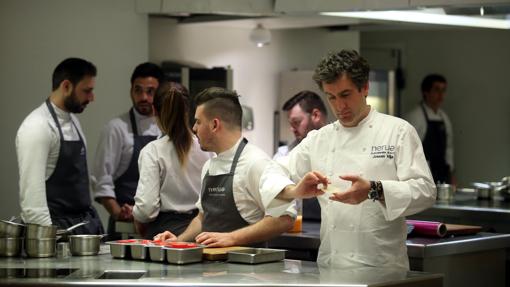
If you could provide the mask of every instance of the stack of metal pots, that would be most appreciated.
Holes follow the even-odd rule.
[[[51,225],[46,226],[42,225],[34,224],[26,224],[25,249],[27,256],[32,257],[38,258],[47,257],[51,257],[55,256],[56,250],[57,230],[57,226]]]
[[[11,257],[20,255],[22,248],[25,225],[8,220],[0,220],[0,256],[4,256]]]

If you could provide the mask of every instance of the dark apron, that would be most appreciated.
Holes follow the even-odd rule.
[[[158,136],[149,136],[139,135],[133,108],[131,108],[129,113],[133,136],[133,153],[127,170],[118,178],[114,181],[116,201],[121,206],[127,203],[132,206],[134,205],[134,197],[136,192],[139,176],[138,160],[140,152],[148,143],[156,139]],[[121,238],[121,234],[115,231],[115,220],[110,215],[108,225],[108,240],[115,240]]]
[[[430,167],[434,182],[445,183],[450,183],[451,179],[450,168],[446,161],[446,157],[447,137],[445,124],[443,120],[439,121],[434,121],[430,120],[423,105],[421,105],[427,124],[427,129],[423,143],[423,147],[425,155]]]
[[[177,236],[184,232],[190,223],[196,216],[198,213],[198,208],[185,213],[171,211],[165,212],[159,212],[159,213],[155,221],[148,223],[147,224],[145,236],[146,239],[153,239],[154,236],[167,230],[171,232]]]
[[[226,174],[211,176],[208,171],[203,180],[201,195],[201,203],[204,215],[202,225],[202,231],[207,232],[230,232],[250,225],[240,215],[235,203],[233,195],[233,180],[237,163],[242,152],[248,141],[243,138],[236,151],[232,164],[230,172]]]
[[[71,234],[100,234],[105,233],[99,217],[91,202],[89,191],[89,183],[86,153],[86,149],[81,135],[75,124],[71,121],[79,136],[79,141],[65,141],[60,125],[53,107],[47,98],[46,104],[54,120],[59,132],[60,138],[60,143],[59,156],[54,170],[51,176],[46,181],[46,197],[52,223],[63,229],[85,220],[89,220],[89,223],[73,230]]]

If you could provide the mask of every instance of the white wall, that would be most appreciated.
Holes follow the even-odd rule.
[[[494,181],[510,174],[510,87],[509,83],[510,53],[510,31],[492,30],[463,30],[452,29],[447,30],[376,32],[362,32],[361,37],[362,49],[367,48],[390,47],[401,48],[403,52],[403,63],[406,79],[406,86],[402,95],[402,106],[404,114],[411,109],[421,100],[420,85],[422,78],[427,74],[433,72],[444,74],[448,81],[448,93],[445,99],[444,108],[449,115],[454,129],[456,172],[460,186],[468,186],[473,181]]]
[[[359,49],[359,32],[330,32],[325,29],[308,29],[272,30],[272,40],[270,45],[262,48],[255,47],[248,39],[250,30],[241,28],[231,28],[209,27],[205,25],[177,24],[171,19],[151,18],[149,22],[150,31],[149,36],[150,57],[151,61],[158,62],[165,60],[181,60],[199,63],[209,67],[218,66],[231,66],[234,73],[234,80],[233,87],[241,96],[241,103],[253,107],[255,123],[253,131],[244,133],[246,137],[269,154],[273,154],[273,112],[278,109],[279,73],[293,69],[311,70],[328,51],[346,48]]]
[[[1,0],[0,5],[0,82],[2,102],[0,106],[0,123],[2,134],[0,141],[1,158],[0,165],[1,199],[0,220],[19,213],[18,174],[14,142],[17,128],[29,112],[41,104],[51,92],[51,75],[54,68],[62,59],[69,57],[82,57],[94,63],[98,69],[98,76],[96,80],[96,100],[79,116],[88,144],[88,156],[90,168],[101,128],[109,119],[128,109],[131,104],[129,97],[130,76],[135,66],[148,59],[148,16],[135,13],[135,0],[53,0],[49,1],[29,0]],[[99,206],[98,210],[104,215],[103,208]]]

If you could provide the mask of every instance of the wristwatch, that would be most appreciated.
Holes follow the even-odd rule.
[[[368,199],[370,199],[375,202],[376,200],[381,201],[385,200],[384,199],[384,195],[382,185],[383,184],[379,181],[370,181],[370,189],[368,193]]]

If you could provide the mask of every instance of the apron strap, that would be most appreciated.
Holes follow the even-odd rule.
[[[55,112],[50,102],[49,98],[47,98],[46,101],[45,101],[49,111],[53,118],[58,129],[61,141],[65,140],[64,139],[63,133],[62,131],[59,123]]]
[[[134,136],[138,136],[138,131],[136,122],[134,113],[133,108],[131,108],[129,113],[130,115],[130,120]]]
[[[237,164],[239,158],[244,148],[248,142],[249,141],[245,138],[244,137],[236,151],[231,168],[230,173],[231,174],[233,175],[235,171]]]

